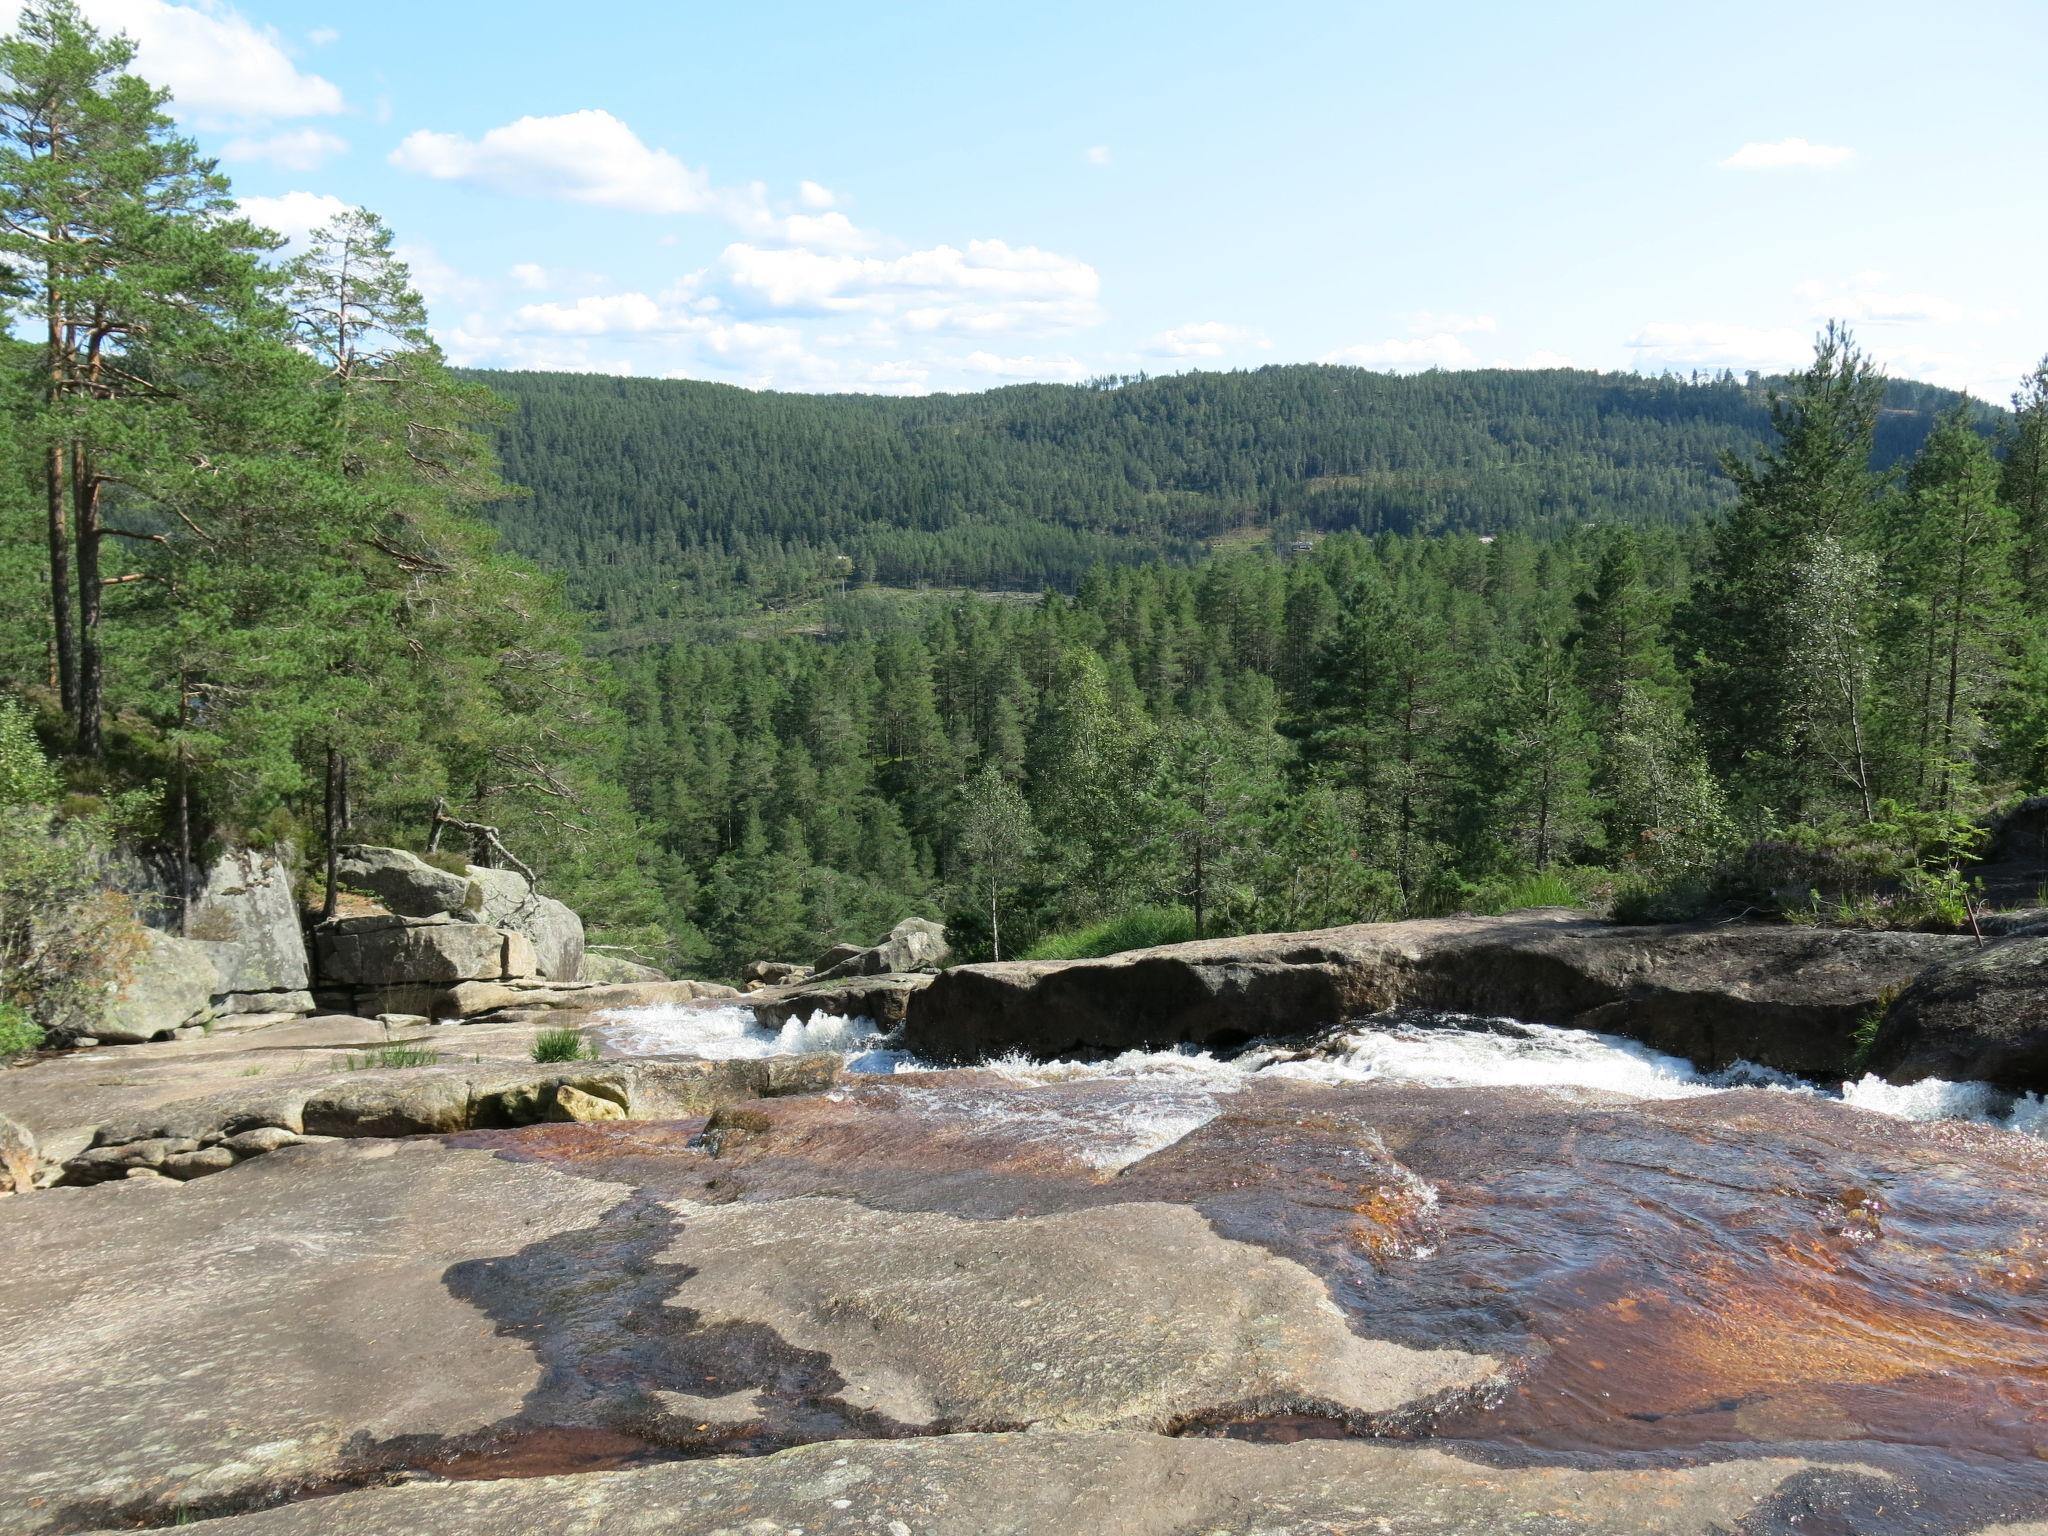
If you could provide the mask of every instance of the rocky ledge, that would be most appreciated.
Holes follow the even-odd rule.
[[[1968,936],[1835,930],[1766,924],[1671,927],[1620,927],[1568,911],[1538,911],[1506,917],[1412,921],[1178,944],[1096,960],[980,964],[947,970],[911,1000],[906,1020],[906,1048],[930,1060],[971,1062],[1017,1051],[1044,1059],[1187,1044],[1230,1048],[1262,1036],[1298,1036],[1359,1015],[1405,1006],[1515,1018],[1627,1036],[1710,1069],[1744,1059],[1794,1073],[1840,1073],[1855,1056],[1857,1029],[1924,974],[1954,967],[1956,1000],[1969,997],[1980,951]],[[1982,1076],[1966,1042],[1939,1058],[1948,1075]],[[1919,1013],[1952,1014],[1960,1004],[1922,995]],[[2003,941],[2048,950],[2048,940]],[[2048,1005],[2037,991],[2036,1030]],[[2023,971],[1998,972],[2023,988]]]

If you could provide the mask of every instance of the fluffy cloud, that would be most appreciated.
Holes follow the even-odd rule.
[[[990,240],[969,242],[964,250],[947,244],[887,258],[735,243],[722,253],[714,276],[736,305],[755,312],[887,316],[913,331],[985,332],[1057,329],[1089,324],[1098,317],[1099,276],[1090,264],[1037,248]]]
[[[1707,323],[1654,322],[1644,326],[1625,344],[1635,355],[1636,368],[1648,372],[1731,369],[1773,372],[1796,366],[1812,353],[1813,334],[1795,327],[1761,327]]]
[[[329,159],[348,151],[348,142],[337,135],[317,128],[307,127],[282,131],[262,137],[245,136],[233,138],[224,146],[223,155],[230,160],[270,162],[284,169],[303,172],[317,169]]]
[[[1949,325],[1963,323],[1994,325],[2011,321],[2017,313],[2010,307],[1974,308],[1944,296],[1899,287],[1884,272],[1858,272],[1845,282],[1829,283],[1811,281],[1800,284],[1795,292],[1812,307],[1810,313],[1815,320],[1838,318],[1866,325],[1882,326],[1920,324]]]
[[[1112,160],[1112,150],[1106,145],[1095,145],[1083,150],[1083,158],[1089,164],[1095,166],[1108,166]]]
[[[284,236],[295,245],[302,245],[310,232],[348,210],[350,205],[333,195],[294,191],[276,197],[250,196],[239,199],[239,211],[247,218]]]
[[[873,249],[878,243],[874,237],[855,226],[844,213],[835,211],[818,214],[792,214],[780,222],[775,231],[793,244],[817,250],[845,252],[859,252]]]
[[[528,290],[537,290],[547,287],[550,279],[548,271],[544,266],[531,262],[521,262],[513,265],[509,270],[509,274],[515,283]]]
[[[1854,151],[1846,147],[1812,143],[1803,137],[1790,137],[1775,141],[1747,143],[1717,163],[1721,168],[1735,170],[1783,170],[1787,169],[1824,170],[1837,168],[1853,158]]]
[[[340,113],[345,105],[341,90],[322,77],[299,70],[273,29],[257,26],[221,0],[193,0],[181,5],[161,0],[82,0],[81,9],[93,24],[105,31],[126,33],[137,45],[136,71],[174,93],[174,108],[180,116],[213,127]],[[0,3],[0,17],[10,29],[21,7]]]
[[[1087,377],[1091,370],[1080,360],[1069,355],[1046,356],[1034,355],[1005,356],[977,349],[960,360],[958,366],[967,373],[980,377],[1010,380],[1049,380],[1075,382]]]
[[[1246,348],[1270,349],[1272,344],[1265,335],[1249,327],[1214,321],[1186,323],[1153,336],[1144,349],[1153,355],[1177,358],[1218,358]]]
[[[1434,368],[1455,369],[1475,366],[1477,359],[1470,347],[1457,336],[1447,331],[1433,334],[1350,346],[1324,355],[1320,362],[1359,366],[1390,372],[1415,372]]]
[[[803,207],[814,210],[829,209],[837,205],[838,199],[836,194],[816,181],[805,180],[800,183],[799,192],[799,200]]]
[[[714,206],[715,195],[705,172],[691,168],[669,152],[649,147],[622,121],[603,110],[584,110],[552,117],[523,117],[472,140],[459,134],[419,130],[407,136],[388,158],[394,166],[439,180],[468,182],[504,191],[553,196],[580,203],[658,213],[702,212]]]

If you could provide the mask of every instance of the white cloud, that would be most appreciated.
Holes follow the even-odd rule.
[[[338,41],[341,35],[337,28],[329,26],[313,28],[308,34],[308,41],[317,47],[324,47]]]
[[[1087,377],[1090,371],[1086,364],[1069,355],[1047,356],[1028,355],[1005,356],[978,349],[968,355],[958,364],[964,371],[973,375],[1011,380],[1048,380],[1077,381]]]
[[[528,262],[521,262],[513,265],[509,270],[511,278],[521,287],[530,290],[544,289],[549,283],[549,274],[546,268],[536,263]]]
[[[224,146],[223,155],[230,160],[267,161],[288,170],[305,172],[317,169],[329,159],[348,151],[348,142],[337,135],[318,128],[306,127],[282,131],[262,137],[243,136],[232,139]]]
[[[1824,170],[1837,168],[1853,158],[1854,151],[1847,147],[1813,143],[1802,137],[1790,137],[1770,142],[1752,141],[1717,163],[1721,168],[1736,170],[1778,170],[1791,169]]]
[[[636,291],[609,295],[587,295],[566,304],[551,302],[523,305],[514,314],[514,326],[522,331],[591,336],[652,333],[664,330],[685,331],[691,328],[695,318],[680,310],[670,310],[649,295]]]
[[[778,232],[793,244],[819,250],[853,252],[869,250],[877,244],[875,238],[853,224],[844,213],[834,211],[820,214],[792,214],[780,223]]]
[[[286,237],[294,244],[301,246],[312,231],[350,209],[350,205],[334,195],[296,191],[273,197],[249,196],[239,199],[239,209],[243,216]]]
[[[1272,344],[1264,334],[1249,327],[1215,321],[1186,323],[1153,336],[1144,349],[1155,355],[1180,358],[1217,358],[1247,348],[1270,349]]]
[[[1775,372],[1800,365],[1812,353],[1813,335],[1797,327],[1762,327],[1708,323],[1653,322],[1644,326],[1625,344],[1634,353],[1637,368],[1644,371],[1686,371],[1698,369]]]
[[[1412,372],[1436,368],[1453,369],[1473,367],[1477,360],[1470,347],[1456,336],[1446,331],[1431,335],[1354,345],[1323,355],[1320,362],[1359,366],[1390,372]]]
[[[1445,313],[1422,311],[1410,316],[1409,333],[1414,336],[1457,335],[1494,332],[1497,328],[1495,317],[1487,314]]]
[[[1974,308],[1940,295],[1900,288],[1883,272],[1868,271],[1855,274],[1845,282],[1804,281],[1794,291],[1810,305],[1814,320],[1841,319],[1860,324],[1878,326],[1921,324],[1948,325],[1963,323],[1993,325],[2011,322],[2019,312],[2010,307]]]
[[[592,205],[657,213],[705,212],[716,200],[706,172],[689,167],[669,152],[648,147],[624,122],[602,110],[585,110],[552,117],[523,117],[472,140],[458,134],[419,130],[407,136],[388,158],[394,166],[438,180],[468,182],[503,191],[549,196]]]
[[[162,0],[83,0],[82,9],[92,24],[106,31],[125,33],[137,43],[136,72],[173,93],[173,109],[182,117],[215,127],[340,113],[346,107],[341,90],[325,78],[299,70],[274,29],[254,24],[222,0],[194,0],[182,5]],[[8,6],[2,14],[18,14],[19,6]]]
[[[1088,164],[1095,166],[1108,166],[1112,160],[1112,150],[1106,145],[1093,145],[1083,151],[1083,157]]]
[[[1066,328],[1091,323],[1098,317],[1099,276],[1090,264],[1034,247],[1013,247],[1000,240],[975,241],[961,249],[947,244],[886,258],[742,244],[729,245],[718,260],[717,279],[741,307],[770,312],[884,316],[897,320],[910,330],[985,332]]]
[[[836,206],[838,199],[836,194],[830,189],[813,180],[805,180],[800,183],[799,192],[799,201],[806,208],[814,210],[828,209]]]

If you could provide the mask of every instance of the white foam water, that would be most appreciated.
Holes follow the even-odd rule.
[[[1216,1116],[1219,1098],[1260,1074],[1335,1084],[1385,1082],[1437,1087],[1524,1087],[1652,1100],[1687,1098],[1745,1086],[1840,1099],[1852,1106],[1912,1121],[1964,1120],[2048,1138],[2048,1102],[2038,1095],[2013,1096],[1985,1084],[1930,1080],[1904,1087],[1870,1075],[1832,1091],[1747,1061],[1713,1073],[1625,1038],[1547,1025],[1438,1016],[1370,1020],[1326,1037],[1310,1051],[1271,1046],[1224,1059],[1199,1050],[1133,1051],[1101,1061],[1038,1061],[1015,1054],[983,1063],[980,1068],[1022,1086],[1105,1078],[1143,1086],[1109,1128],[1095,1119],[1086,1130],[1058,1108],[1008,1100],[1008,1114],[1039,1114],[1047,1133],[1074,1136],[1077,1152],[1100,1168],[1116,1169],[1171,1144]],[[840,1054],[851,1071],[883,1074],[942,1070],[892,1048],[873,1020],[821,1014],[771,1030],[743,1005],[673,1005],[615,1011],[600,1015],[608,1045],[621,1053],[689,1055],[714,1059],[757,1058],[825,1051]],[[1003,1109],[991,1096],[989,1113]]]
[[[772,1029],[760,1024],[751,1008],[734,1004],[707,1008],[683,1004],[612,1010],[598,1014],[605,1043],[621,1054],[690,1056],[708,1059],[754,1059],[822,1052],[840,1054],[854,1071],[893,1071],[905,1058],[893,1051],[876,1047],[882,1033],[872,1019],[819,1014]]]

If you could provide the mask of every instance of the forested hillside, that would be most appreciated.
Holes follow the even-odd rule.
[[[1733,500],[1720,456],[1753,450],[1769,432],[1765,388],[1755,382],[1503,370],[1394,376],[1352,368],[1304,365],[910,399],[758,393],[707,383],[510,372],[476,375],[515,404],[498,437],[508,477],[530,493],[494,511],[513,548],[564,574],[571,594],[626,636],[686,628],[703,615],[782,603],[850,583],[1071,591],[1094,564],[1196,556],[1209,541],[1326,531],[1545,534],[1595,521],[1647,526],[1690,523]],[[1874,434],[1880,468],[1911,455],[1950,394],[1894,382]]]
[[[1859,920],[1963,923],[1972,817],[1995,799],[2048,784],[2048,370],[2026,382],[2017,413],[1994,441],[1967,404],[1942,414],[1906,465],[1884,469],[1885,384],[1845,335],[1831,331],[1810,370],[1767,407],[1767,441],[1726,465],[1733,507],[1707,524],[1580,525],[1483,537],[1336,534],[1307,551],[1240,550],[1200,564],[1102,565],[1040,605],[938,595],[918,603],[853,593],[828,604],[828,637],[693,639],[618,655],[630,720],[629,793],[656,836],[680,954],[718,971],[765,951],[801,957],[826,937],[879,931],[905,910],[945,911],[970,951],[1105,921],[1123,938],[1288,928],[1606,893],[1639,914],[1684,915],[1720,900],[1769,904],[1821,889]]]

